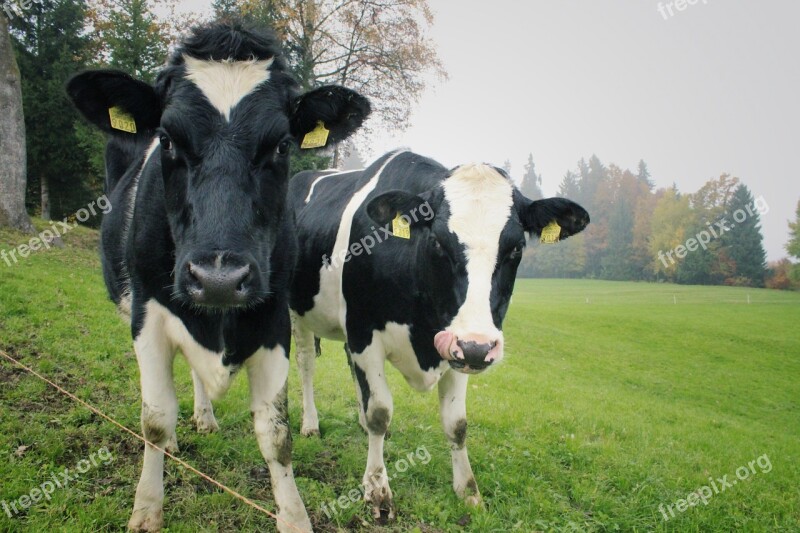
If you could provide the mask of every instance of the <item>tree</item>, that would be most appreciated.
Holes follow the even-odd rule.
[[[640,160],[638,164],[637,177],[640,182],[648,187],[649,190],[652,191],[655,185],[651,178],[649,170],[644,160]]]
[[[796,260],[800,260],[800,201],[798,201],[794,222],[789,221],[790,239],[786,245],[786,249],[790,256],[795,258]],[[791,273],[792,279],[796,282],[800,283],[800,264],[795,264],[792,269]]]
[[[0,111],[3,117],[0,121],[0,226],[8,226],[27,232],[33,232],[33,228],[25,208],[26,174],[26,155],[25,128],[20,73],[12,46],[9,31],[9,22],[4,12],[0,11]]]
[[[726,253],[735,266],[734,275],[725,280],[726,284],[743,285],[763,287],[766,270],[766,253],[763,246],[763,238],[760,227],[760,217],[758,212],[754,207],[754,200],[748,188],[743,184],[739,184],[733,193],[728,206],[728,214],[733,219],[729,221],[731,229],[721,236],[721,240],[726,249]]]
[[[652,214],[649,246],[652,258],[652,268],[656,275],[661,276],[671,281],[675,280],[679,261],[674,252],[677,247],[685,243],[689,227],[694,225],[694,215],[691,209],[688,196],[682,196],[674,186],[671,188],[657,192],[658,199]]]
[[[63,218],[98,196],[102,188],[102,177],[91,175],[85,154],[76,148],[78,141],[74,126],[80,119],[65,95],[64,85],[68,77],[85,66],[92,55],[92,44],[84,29],[86,6],[83,0],[41,0],[31,4],[14,20],[12,32],[22,79],[22,91],[27,137],[28,187],[26,204],[30,210],[43,208],[42,213],[45,218]],[[50,207],[41,201],[43,196],[47,199],[49,191]]]
[[[97,54],[97,62],[124,71],[141,80],[152,83],[166,59],[169,43],[175,39],[179,30],[176,24],[189,24],[184,21],[176,21],[173,17],[160,21],[152,11],[150,3],[146,0],[93,0],[90,18],[97,34],[98,49]],[[175,2],[161,2],[169,8]]]
[[[366,164],[355,144],[349,143],[346,155],[342,161],[341,170],[345,171],[352,170],[358,170],[366,168]]]
[[[524,168],[524,173],[520,187],[522,194],[528,198],[534,200],[540,199],[544,197],[541,187],[542,179],[536,172],[532,154],[529,154],[528,160]]]

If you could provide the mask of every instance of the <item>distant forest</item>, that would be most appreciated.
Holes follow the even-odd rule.
[[[767,268],[759,217],[770,209],[763,198],[754,198],[750,191],[738,178],[725,174],[706,183],[695,193],[681,193],[676,186],[656,190],[646,164],[641,160],[636,171],[624,170],[614,165],[604,165],[596,155],[587,160],[579,160],[576,170],[565,173],[557,194],[580,203],[589,211],[592,221],[585,232],[555,245],[532,243],[525,252],[519,271],[520,277],[561,278],[592,278],[612,280],[666,281],[687,284],[707,284],[764,287],[767,281],[773,282],[777,272]],[[529,156],[520,189],[529,198],[542,198],[540,175],[536,174],[533,159]]]

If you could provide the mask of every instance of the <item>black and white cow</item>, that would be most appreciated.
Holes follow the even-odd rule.
[[[288,291],[296,253],[292,218],[286,207],[290,144],[322,124],[330,131],[329,141],[342,140],[359,127],[371,109],[366,99],[347,88],[329,86],[301,94],[279,53],[280,45],[270,33],[217,24],[196,29],[179,46],[152,86],[117,71],[104,70],[79,73],[68,82],[67,92],[85,117],[111,136],[107,149],[107,192],[114,208],[102,225],[102,265],[110,297],[129,318],[141,379],[142,404],[141,419],[144,436],[159,447],[176,449],[175,431],[178,409],[172,369],[175,352],[179,349],[190,364],[195,388],[194,422],[201,433],[218,429],[209,399],[223,394],[242,365],[247,369],[256,437],[268,464],[282,531],[312,528],[293,477],[286,391],[290,334]],[[134,530],[156,531],[163,526],[163,453],[147,445],[129,527]]]
[[[562,239],[582,231],[589,222],[589,214],[579,205],[560,197],[534,201],[525,198],[502,171],[484,164],[469,164],[449,170],[434,161],[402,150],[385,155],[364,171],[349,172],[307,172],[296,175],[290,183],[289,200],[296,217],[299,247],[298,265],[292,287],[290,304],[304,398],[303,435],[319,434],[313,387],[315,359],[314,335],[345,341],[358,398],[360,422],[369,435],[369,453],[363,480],[366,501],[372,505],[373,516],[393,515],[392,496],[383,459],[383,441],[394,410],[385,375],[385,361],[392,363],[415,390],[428,391],[438,384],[441,418],[445,434],[451,445],[454,489],[469,504],[479,504],[480,497],[465,447],[467,425],[465,401],[468,374],[479,373],[503,358],[502,323],[508,307],[527,234],[539,235],[550,222],[558,222]],[[394,228],[398,216],[411,227]]]

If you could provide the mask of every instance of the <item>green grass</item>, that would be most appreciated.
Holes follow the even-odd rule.
[[[519,280],[506,324],[507,359],[497,368],[471,379],[468,401],[470,457],[486,504],[484,510],[467,509],[452,492],[449,452],[439,426],[437,395],[414,393],[396,372],[389,372],[396,410],[385,452],[388,468],[423,445],[432,454],[429,464],[419,464],[392,480],[399,520],[382,529],[374,526],[364,505],[357,504],[329,520],[320,506],[360,486],[368,444],[357,423],[353,388],[340,345],[326,341],[317,368],[317,395],[323,439],[299,437],[300,393],[296,372],[290,375],[290,411],[295,438],[294,465],[300,490],[317,530],[524,531],[798,531],[800,523],[800,294],[750,289],[581,281]],[[0,262],[0,347],[130,427],[138,429],[138,374],[128,331],[105,296],[97,259],[95,232],[78,228],[66,236],[67,248],[39,252],[11,267]],[[12,501],[106,445],[115,461],[93,468],[67,487],[11,519],[0,509],[0,531],[120,531],[129,519],[142,451],[139,442],[8,363],[0,360],[0,501]],[[176,366],[180,404],[178,435],[182,458],[232,488],[274,509],[266,469],[252,432],[244,376],[215,407],[222,431],[209,437],[195,434],[189,422],[193,406],[188,366],[179,357]],[[271,520],[167,460],[165,522],[171,532],[275,530]],[[736,469],[766,454],[773,469],[766,473],[757,465],[755,474],[666,522],[659,511],[719,477],[735,478]],[[0,230],[0,250],[28,240],[19,234]]]

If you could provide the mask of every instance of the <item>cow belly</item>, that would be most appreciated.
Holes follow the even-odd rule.
[[[443,360],[438,366],[429,370],[424,370],[420,367],[417,356],[412,346],[409,326],[390,322],[383,331],[378,334],[384,347],[387,359],[403,376],[409,385],[416,390],[422,392],[430,391],[439,381],[444,373],[449,367],[447,362]]]
[[[346,339],[343,326],[340,321],[341,313],[341,302],[342,302],[339,279],[340,274],[336,271],[342,267],[335,264],[331,269],[324,265],[320,270],[320,292],[313,299],[314,306],[302,316],[303,326],[312,330],[316,336],[333,340],[345,341]]]

